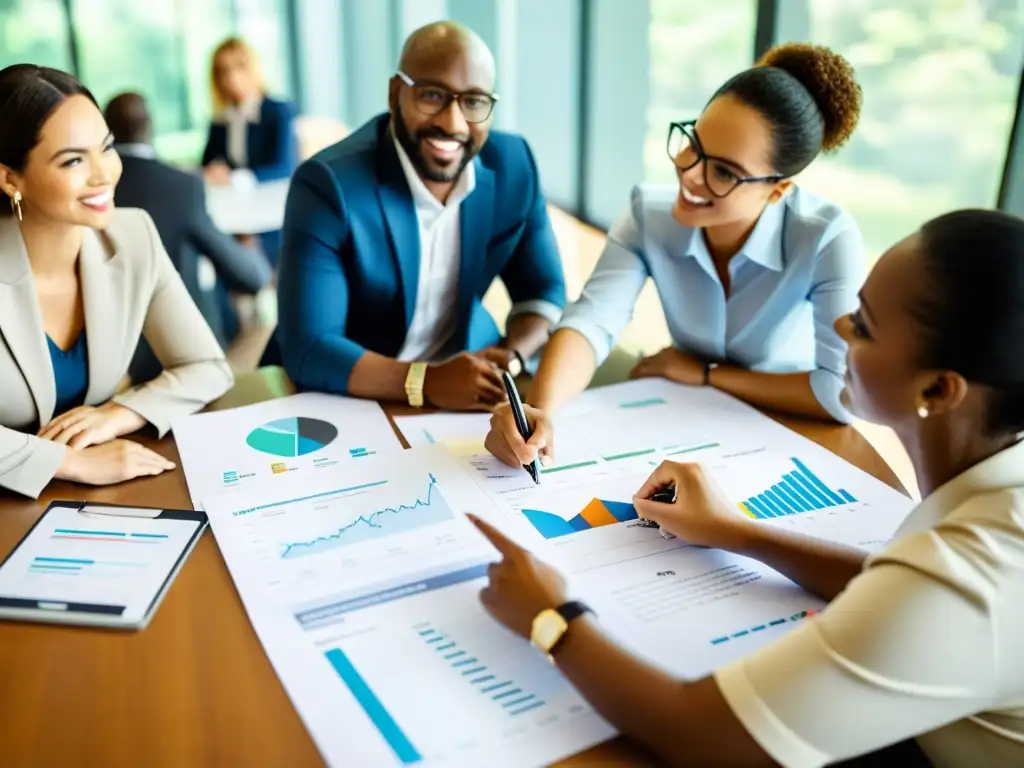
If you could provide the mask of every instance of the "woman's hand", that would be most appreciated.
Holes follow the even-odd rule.
[[[72,448],[79,449],[107,442],[123,435],[134,432],[146,425],[146,420],[134,411],[111,401],[99,407],[85,406],[78,407],[56,417],[38,432],[38,437],[67,445]]]
[[[56,478],[91,485],[110,485],[143,476],[153,476],[175,468],[175,464],[159,454],[132,441],[117,439],[80,450],[67,449],[64,461],[56,474]]]
[[[692,463],[663,462],[637,492],[633,499],[634,506],[641,518],[654,521],[663,529],[692,544],[700,546],[736,550],[742,548],[743,543],[756,528],[756,523],[739,512],[737,506],[729,500],[717,482],[701,465]],[[671,504],[649,500],[654,493],[671,487],[675,488],[675,499]]]
[[[528,424],[534,432],[528,441],[524,441],[517,428],[510,403],[505,402],[496,406],[492,415],[490,429],[485,440],[486,449],[505,464],[515,467],[531,463],[539,457],[542,465],[547,466],[554,462],[554,425],[542,410],[523,405]]]
[[[228,185],[231,181],[231,169],[224,161],[218,160],[212,162],[204,168],[203,174],[207,182],[216,186],[223,186]]]
[[[697,386],[704,385],[705,365],[699,359],[687,353],[672,347],[667,347],[653,356],[643,357],[632,370],[629,375],[630,379],[650,377],[661,377],[682,384]]]
[[[488,540],[498,549],[502,556],[502,560],[489,566],[488,572],[489,584],[481,591],[481,601],[490,614],[512,631],[526,638],[530,637],[533,620],[542,611],[555,608],[566,602],[564,579],[554,568],[538,559],[486,522],[472,515],[467,515]]]

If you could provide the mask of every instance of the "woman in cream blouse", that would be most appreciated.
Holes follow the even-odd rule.
[[[113,148],[113,140],[91,93],[69,74],[30,65],[15,65],[0,71],[0,189],[10,200],[10,210],[0,217],[0,487],[36,498],[53,477],[90,484],[110,484],[174,468],[164,457],[122,437],[151,424],[162,437],[175,417],[197,411],[231,387],[232,373],[219,346],[174,269],[147,214],[135,209],[114,210],[113,192],[121,172],[121,162]],[[114,395],[143,333],[165,370],[148,384]]]
[[[923,497],[884,549],[872,555],[745,518],[700,465],[668,463],[659,468],[633,499],[639,514],[694,545],[726,549],[762,561],[831,602],[825,610],[774,642],[694,683],[675,680],[615,644],[590,617],[571,619],[554,646],[552,659],[607,720],[672,764],[812,768],[869,754],[863,765],[1007,768],[1024,765],[1024,362],[1024,221],[1001,212],[964,210],[937,218],[883,255],[862,289],[859,310],[836,324],[849,348],[843,402],[852,412],[894,429],[913,461]],[[528,637],[565,603],[564,583],[555,571],[482,522],[477,523],[503,554],[481,596],[486,607],[511,629]],[[657,490],[675,487],[673,503],[649,501]]]

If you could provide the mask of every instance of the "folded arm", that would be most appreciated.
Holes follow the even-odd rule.
[[[67,449],[66,445],[47,440],[6,427],[0,426],[0,487],[19,494],[36,499],[55,476],[63,463]]]
[[[156,278],[143,327],[143,334],[163,368],[162,373],[153,380],[114,396],[113,401],[135,412],[155,427],[161,437],[167,432],[175,418],[196,412],[226,392],[233,385],[233,374],[215,337],[181,280],[164,249],[152,221],[147,215]]]

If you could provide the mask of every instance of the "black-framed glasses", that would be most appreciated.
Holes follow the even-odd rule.
[[[468,123],[481,123],[489,118],[499,98],[497,94],[489,94],[473,91],[457,93],[436,85],[419,83],[403,72],[398,70],[397,76],[407,85],[413,89],[414,103],[418,111],[427,116],[435,116],[447,110],[453,101],[457,101],[464,117]]]
[[[730,160],[709,155],[705,153],[697,135],[695,127],[696,120],[670,123],[666,149],[679,174],[689,170],[702,161],[705,186],[713,195],[722,199],[744,183],[777,182],[787,178],[784,174],[775,174],[767,176],[745,176],[743,170]]]

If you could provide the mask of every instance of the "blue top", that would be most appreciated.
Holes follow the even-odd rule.
[[[265,97],[261,101],[258,120],[247,122],[246,141],[247,166],[260,182],[289,178],[299,164],[299,146],[295,128],[295,107],[292,103]],[[206,166],[218,158],[234,168],[234,164],[228,156],[227,124],[215,120],[210,127],[201,165]]]
[[[47,334],[47,340],[55,379],[56,395],[55,414],[61,414],[84,404],[88,386],[88,355],[86,337],[84,329],[73,345],[65,353]]]
[[[575,329],[591,343],[599,364],[606,358],[621,331],[630,320],[636,299],[648,277],[652,278],[661,299],[674,346],[704,358],[731,362],[751,370],[776,373],[810,371],[810,383],[817,400],[834,418],[848,423],[852,418],[839,401],[844,378],[846,346],[834,330],[835,320],[857,308],[857,295],[866,276],[862,237],[853,218],[833,203],[796,187],[776,204],[767,206],[746,243],[729,264],[731,291],[727,298],[700,229],[680,226],[670,214],[679,188],[644,185],[634,188],[631,203],[610,230],[605,250],[578,300],[567,309],[558,327]]]
[[[278,285],[279,324],[276,332],[285,369],[299,388],[346,394],[351,370],[367,350],[394,358],[400,353],[413,318],[418,293],[421,251],[419,222],[413,196],[388,127],[388,114],[377,116],[340,142],[302,163],[292,180],[285,213]],[[514,311],[529,311],[557,321],[565,304],[565,287],[561,261],[533,155],[523,137],[493,130],[473,161],[476,187],[459,205],[459,260],[455,306],[457,325],[450,339],[452,351],[475,351],[497,342],[502,334],[481,301],[493,282],[500,277],[512,301]]]

